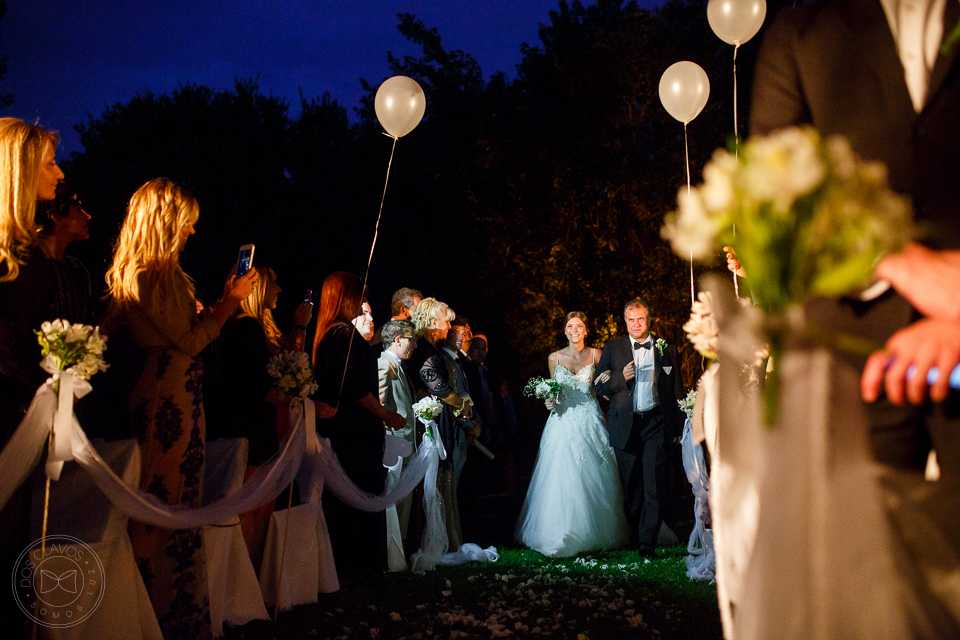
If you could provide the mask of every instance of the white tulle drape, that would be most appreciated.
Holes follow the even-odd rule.
[[[702,580],[714,580],[716,565],[714,551],[709,502],[709,481],[706,463],[701,446],[693,444],[692,421],[689,417],[685,422],[681,443],[682,459],[687,478],[691,485],[695,501],[694,511],[695,523],[688,542],[688,555],[684,559],[687,569],[686,575],[691,579]]]
[[[319,497],[324,488],[353,508],[369,512],[383,511],[408,495],[427,476],[424,503],[427,514],[427,528],[414,570],[429,571],[437,564],[457,564],[472,560],[496,561],[498,557],[495,547],[484,550],[473,544],[465,545],[460,551],[448,553],[442,503],[436,487],[436,475],[443,444],[436,438],[425,438],[416,456],[408,462],[399,479],[379,495],[373,495],[358,488],[344,472],[328,440],[316,438],[314,406],[309,399],[304,404],[294,403],[291,409],[291,427],[281,443],[278,452],[256,470],[238,491],[200,508],[169,505],[116,475],[93,448],[71,409],[66,438],[59,432],[57,437],[71,443],[72,456],[116,507],[135,520],[167,529],[181,529],[228,523],[236,516],[275,499],[297,476],[301,479],[303,495]],[[24,419],[0,455],[0,509],[38,462],[58,413],[56,382],[53,376],[39,388]],[[78,378],[72,387],[78,398],[90,391],[90,384]]]

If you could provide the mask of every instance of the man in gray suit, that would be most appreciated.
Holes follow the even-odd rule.
[[[398,431],[385,426],[386,433],[404,438],[412,445],[412,453],[404,459],[404,467],[417,450],[416,419],[413,409],[416,394],[413,383],[409,378],[403,368],[402,363],[410,358],[417,342],[413,323],[408,320],[391,320],[384,325],[382,333],[385,349],[378,359],[379,397],[382,406],[388,410],[398,413],[406,419],[406,426]],[[401,536],[405,544],[409,520],[415,492],[396,504]]]
[[[611,340],[604,346],[597,368],[601,372],[594,386],[596,393],[611,399],[607,426],[611,445],[614,449],[624,493],[624,504],[627,520],[631,528],[631,546],[637,548],[643,556],[653,557],[662,520],[661,503],[665,495],[668,447],[682,435],[684,416],[676,401],[684,397],[679,358],[676,347],[649,332],[649,305],[639,297],[626,303],[624,313],[628,335]]]

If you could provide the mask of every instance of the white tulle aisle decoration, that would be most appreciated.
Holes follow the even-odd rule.
[[[687,568],[686,574],[690,579],[714,581],[716,568],[709,504],[709,480],[705,461],[701,447],[693,443],[691,414],[693,409],[691,401],[681,440],[681,449],[684,468],[695,498],[695,524],[690,536],[687,549],[689,555],[684,558]]]

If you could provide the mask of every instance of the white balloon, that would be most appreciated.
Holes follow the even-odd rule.
[[[710,86],[707,75],[699,65],[688,61],[683,61],[672,64],[662,75],[659,86],[659,96],[664,107],[671,116],[685,124],[693,120],[703,109],[709,96]]]
[[[375,113],[383,128],[391,135],[398,138],[410,133],[421,121],[425,111],[425,95],[419,84],[414,80],[405,76],[394,76],[383,82],[376,93],[375,100]]]
[[[741,45],[748,41],[758,32],[764,20],[766,12],[766,0],[709,0],[707,7],[707,15],[709,24],[716,35],[728,44]]]

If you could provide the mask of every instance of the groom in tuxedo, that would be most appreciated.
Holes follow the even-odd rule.
[[[611,401],[607,425],[611,443],[615,452],[624,493],[624,504],[627,520],[631,528],[631,546],[636,547],[643,556],[653,557],[662,520],[661,503],[665,495],[668,446],[679,439],[684,424],[683,415],[677,402],[683,395],[679,356],[676,347],[649,332],[649,304],[637,297],[625,304],[624,313],[628,335],[606,342],[597,369],[602,372],[609,372],[609,376],[600,375],[594,388],[597,394],[608,397]]]

